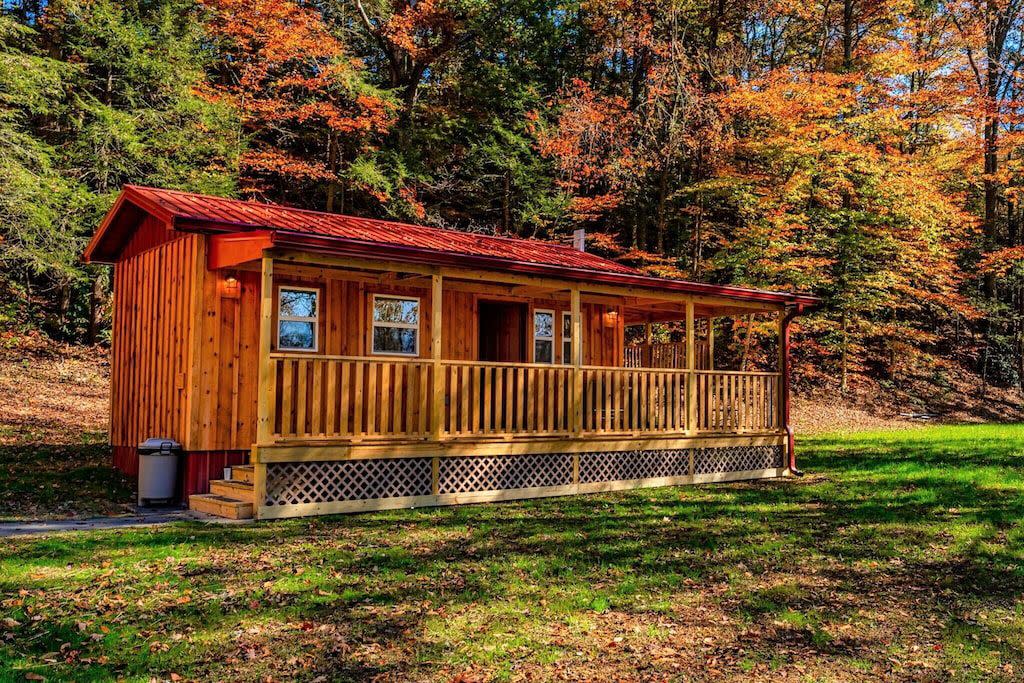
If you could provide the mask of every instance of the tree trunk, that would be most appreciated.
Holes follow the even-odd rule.
[[[658,194],[656,214],[656,235],[655,252],[662,255],[665,255],[665,238],[667,218],[666,211],[668,188],[669,165],[665,164],[659,176],[658,187]]]
[[[840,392],[846,393],[848,386],[848,370],[849,348],[849,343],[848,320],[847,316],[844,312],[841,318],[842,341],[841,354],[841,373]]]
[[[999,119],[995,111],[990,111],[984,129],[984,245],[985,251],[991,251],[996,248],[998,236],[998,205],[1000,190],[999,185],[995,177],[999,167],[998,160],[998,146],[999,142],[998,133]],[[989,270],[984,277],[984,288],[986,296],[993,300],[996,296],[996,281],[994,273]]]
[[[90,311],[87,336],[89,344],[96,344],[99,338],[99,334],[102,315],[101,314],[104,301],[104,292],[101,273],[97,273],[93,281],[90,297]]]
[[[745,372],[747,369],[751,339],[753,316],[748,314],[746,317],[746,329],[744,337],[744,343],[741,361],[741,371]]]
[[[334,212],[335,196],[337,189],[337,174],[339,165],[338,160],[338,147],[337,132],[331,131],[328,136],[328,166],[331,177],[328,183],[325,210],[328,212]]]
[[[502,230],[503,234],[509,234],[511,231],[511,212],[510,208],[511,200],[511,174],[510,170],[506,169],[503,178],[502,205]]]
[[[844,71],[848,71],[852,70],[853,66],[852,52],[853,48],[854,24],[854,0],[844,0],[843,17],[843,67]]]

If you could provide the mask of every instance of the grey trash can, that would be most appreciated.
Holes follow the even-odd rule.
[[[172,502],[175,498],[178,462],[181,454],[181,445],[173,439],[149,438],[138,446],[139,465],[138,484],[138,502],[141,506],[146,501]]]

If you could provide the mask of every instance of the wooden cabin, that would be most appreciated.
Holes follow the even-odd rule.
[[[132,475],[137,471],[136,446],[148,437],[175,438],[185,449],[182,491],[193,508],[226,516],[268,518],[571,494],[649,486],[780,477],[796,469],[789,421],[788,326],[794,316],[818,304],[814,297],[656,278],[567,245],[468,233],[127,185],[86,249],[86,260],[115,267],[110,438],[115,466]],[[780,336],[778,367],[766,373],[715,368],[714,322],[718,317],[774,313]],[[625,327],[681,320],[686,331],[679,343],[626,345]]]

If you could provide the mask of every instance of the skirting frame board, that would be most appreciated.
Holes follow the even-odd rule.
[[[266,488],[258,507],[258,517],[262,519],[524,499],[674,485],[750,480],[786,476],[783,445],[752,445],[742,446],[611,452],[563,453],[506,456],[416,457],[266,464]]]

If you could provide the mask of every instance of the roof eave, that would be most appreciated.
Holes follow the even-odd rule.
[[[711,297],[786,306],[800,306],[808,309],[820,306],[820,299],[814,296],[783,292],[775,292],[660,278],[639,274],[619,273],[517,261],[497,257],[464,255],[402,245],[386,245],[381,243],[280,231],[275,231],[273,242],[275,247],[319,252],[342,256],[383,257],[421,264],[486,269],[528,275],[542,276],[578,282],[593,282],[612,285],[629,286],[660,291],[671,291]]]

